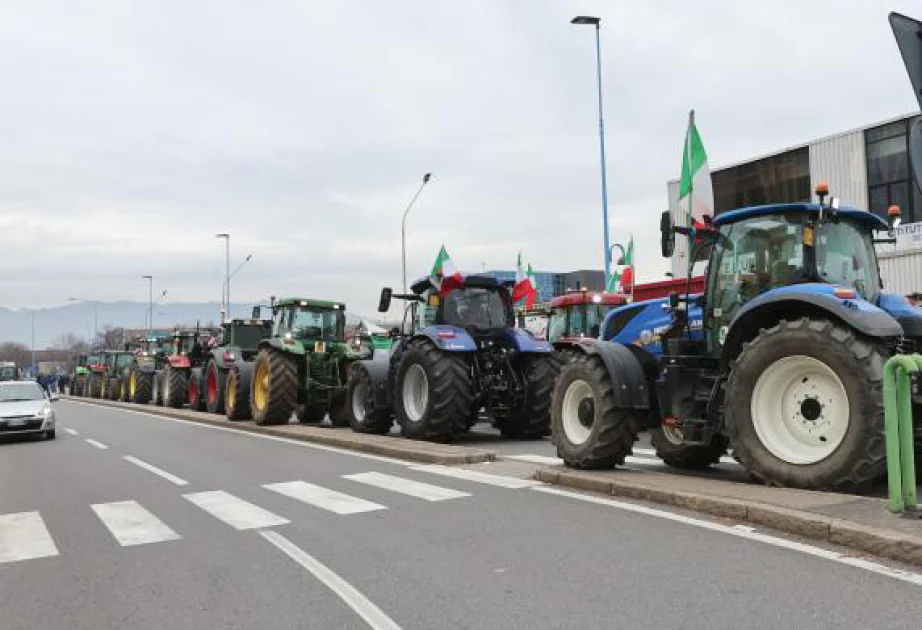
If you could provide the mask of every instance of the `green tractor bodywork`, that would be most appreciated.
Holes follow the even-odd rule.
[[[98,354],[88,354],[81,354],[76,357],[70,377],[70,395],[75,396],[84,397],[89,395],[87,390],[88,378],[91,372],[90,366],[100,363]]]
[[[126,344],[126,350],[132,353],[132,362],[121,370],[122,387],[120,400],[140,404],[146,404],[152,401],[154,382],[157,371],[163,365],[166,355],[169,350],[169,338],[155,336],[139,337],[135,340]]]
[[[329,412],[332,426],[347,426],[349,422],[345,401],[346,397],[347,368],[353,361],[371,356],[372,348],[366,344],[358,348],[345,341],[345,304],[338,302],[301,298],[284,298],[273,304],[273,321],[272,336],[260,342],[250,389],[250,403],[253,417],[258,424],[283,424],[289,422],[292,412],[296,412],[300,422],[319,424]]]
[[[228,380],[231,372],[240,364],[254,362],[259,349],[260,342],[270,336],[272,331],[272,321],[259,319],[259,307],[256,307],[253,318],[232,320],[222,325],[221,337],[215,340],[210,349],[201,373],[199,388],[202,403],[208,412],[222,414],[227,412],[226,400]],[[237,384],[239,375],[235,381],[233,408],[241,412],[242,408],[237,403]],[[245,405],[246,409],[244,416],[249,417],[249,405]],[[236,416],[230,419],[245,419],[242,417]]]

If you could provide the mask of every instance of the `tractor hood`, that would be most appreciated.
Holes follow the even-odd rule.
[[[904,337],[918,338],[922,338],[922,308],[910,304],[902,296],[890,294],[881,294],[878,298],[877,306],[889,314],[902,326]]]

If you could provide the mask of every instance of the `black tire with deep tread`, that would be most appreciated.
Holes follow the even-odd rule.
[[[250,403],[250,391],[253,363],[239,364],[228,372],[227,385],[224,390],[225,400],[224,404],[226,417],[232,421],[248,420],[252,418]],[[233,380],[236,398],[234,406],[229,404],[227,398]]]
[[[212,359],[205,365],[203,382],[204,394],[207,412],[218,414],[225,414],[225,399],[226,383],[228,376],[228,370],[219,369],[216,362]],[[209,382],[213,373],[216,380],[216,399],[212,401],[209,397]]]
[[[395,381],[394,404],[395,415],[404,435],[409,438],[436,441],[449,441],[466,431],[474,402],[473,388],[469,366],[464,355],[441,352],[429,341],[417,340],[410,343],[398,366]],[[429,385],[428,403],[422,419],[416,422],[409,419],[403,406],[402,393],[404,378],[409,367],[416,364],[421,365],[426,374]]]
[[[322,405],[310,404],[300,404],[296,406],[295,413],[298,422],[304,424],[317,424],[322,423],[327,414],[326,408]]]
[[[551,426],[558,455],[568,467],[583,469],[604,469],[623,464],[626,456],[631,454],[640,423],[637,413],[616,407],[614,393],[616,375],[610,375],[602,359],[596,356],[584,355],[563,367],[554,387],[551,409]],[[564,430],[562,411],[564,397],[571,384],[578,380],[584,381],[591,387],[594,404],[594,415],[589,437],[581,444],[575,444],[568,439]]]
[[[276,425],[289,423],[291,416],[297,407],[298,387],[298,377],[296,364],[290,357],[280,351],[271,348],[260,350],[254,365],[253,376],[251,380],[250,394],[251,414],[257,425]],[[265,409],[261,411],[256,408],[254,397],[256,374],[261,363],[269,363],[269,381],[268,402]]]
[[[102,399],[103,381],[103,377],[96,374],[90,374],[87,379],[87,397],[95,399]]]
[[[708,445],[695,445],[677,444],[670,440],[664,433],[661,426],[650,430],[651,436],[651,441],[657,456],[670,466],[674,468],[688,470],[702,470],[720,462],[721,457],[727,453],[728,439],[722,435],[716,435]]]
[[[520,355],[521,376],[526,385],[525,397],[518,409],[497,424],[503,437],[519,439],[541,439],[550,433],[550,410],[554,384],[562,366],[560,359],[553,354],[534,354],[532,355]]]
[[[205,393],[203,389],[204,383],[204,372],[202,368],[198,367],[194,367],[189,370],[187,385],[187,391],[189,408],[196,411],[206,411]]]
[[[112,377],[107,379],[106,384],[106,398],[111,401],[116,401],[120,399],[122,386],[122,380],[117,377]]]
[[[84,389],[86,380],[86,376],[75,376],[72,384],[70,390],[70,395],[76,397],[80,397],[84,396]]]
[[[137,366],[132,366],[131,371],[135,374],[136,384],[135,393],[133,398],[131,398],[130,387],[128,389],[129,402],[137,404],[148,404],[152,398],[153,380],[154,372],[144,372],[137,368]],[[129,374],[129,379],[131,378],[131,374]]]
[[[734,455],[753,477],[766,484],[811,489],[853,490],[866,488],[881,478],[886,469],[882,383],[883,367],[888,355],[880,345],[826,319],[801,318],[793,321],[782,320],[772,328],[761,330],[755,338],[746,344],[732,365],[726,386],[725,411],[727,432]],[[772,455],[761,443],[751,421],[751,397],[758,378],[767,367],[783,357],[795,355],[809,356],[823,362],[833,370],[841,381],[848,395],[850,412],[849,426],[839,447],[827,458],[814,464],[802,465],[789,464]]]
[[[162,377],[164,386],[165,386],[162,393],[164,406],[172,408],[182,408],[186,402],[187,398],[188,372],[184,369],[176,369],[171,366],[167,365],[164,369]]]
[[[152,383],[151,402],[156,406],[163,406],[163,370],[156,370],[153,375]]]
[[[350,372],[347,384],[346,401],[346,408],[349,418],[349,424],[353,431],[358,433],[381,434],[389,433],[393,425],[393,420],[389,409],[375,407],[373,384],[370,376],[364,368],[353,368]],[[364,417],[360,420],[354,416],[352,403],[356,389],[362,384],[365,388],[365,395],[362,404],[365,410]]]

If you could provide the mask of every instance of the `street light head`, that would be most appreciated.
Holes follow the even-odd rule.
[[[215,233],[215,238],[229,238],[231,234],[227,233],[217,233],[216,235]]]
[[[431,173],[426,173],[423,178],[423,183],[427,183],[430,181],[432,173],[430,172]]]
[[[571,19],[571,24],[578,25],[593,25],[598,27],[602,18],[590,16],[578,16]]]
[[[142,278],[145,279],[152,280],[153,276],[151,275],[143,275]]]

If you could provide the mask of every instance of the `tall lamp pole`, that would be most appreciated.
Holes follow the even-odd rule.
[[[225,297],[224,302],[225,316],[225,320],[230,320],[230,249],[229,245],[230,241],[230,233],[219,233],[214,236],[216,237],[225,239],[226,261],[225,286],[224,291]]]
[[[431,173],[426,173],[423,177],[421,184],[405,210],[403,214],[401,227],[402,249],[402,266],[403,288],[403,294],[407,293],[406,251],[406,233],[405,228],[407,215],[419,196],[422,190],[431,179]]]
[[[606,166],[604,130],[601,63],[600,40],[600,18],[591,16],[577,16],[571,20],[571,24],[578,25],[593,25],[595,28],[597,60],[598,108],[599,122],[600,159],[601,175],[601,185],[603,212],[605,283],[607,287],[611,273],[611,254],[609,229]]]
[[[148,280],[149,288],[149,304],[148,321],[148,325],[147,336],[150,337],[153,326],[152,318],[153,314],[153,300],[152,285],[153,275],[143,275],[142,278]]]
[[[35,358],[35,311],[33,310],[31,314],[31,372],[33,377],[37,377],[37,370]]]

